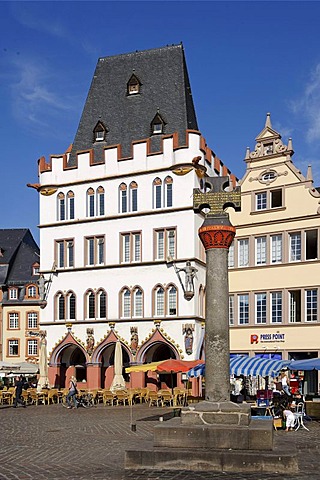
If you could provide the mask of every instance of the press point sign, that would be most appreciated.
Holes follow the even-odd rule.
[[[281,342],[285,342],[285,333],[276,332],[272,333],[250,334],[250,343],[252,344],[267,343]]]

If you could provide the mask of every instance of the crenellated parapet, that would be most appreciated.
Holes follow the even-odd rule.
[[[169,168],[173,166],[188,163],[192,164],[195,159],[218,175],[230,176],[232,183],[236,185],[237,179],[224,164],[207,145],[206,141],[198,130],[187,130],[185,138],[182,143],[177,132],[170,135],[163,135],[161,141],[161,148],[156,152],[151,152],[150,139],[148,138],[132,142],[131,149],[131,156],[123,157],[121,145],[112,145],[104,147],[102,157],[97,158],[93,148],[77,152],[75,163],[69,164],[70,152],[70,146],[64,154],[50,156],[50,161],[46,162],[45,157],[41,157],[38,162],[39,173],[42,185],[52,180],[52,175],[48,178],[47,173],[57,175],[71,171],[77,171],[76,178],[73,173],[73,179],[85,176],[87,178],[100,176],[100,169],[102,175],[115,176],[130,174],[135,172]]]

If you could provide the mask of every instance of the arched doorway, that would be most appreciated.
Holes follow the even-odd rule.
[[[145,372],[145,383],[147,387],[155,386],[158,389],[172,389],[177,386],[177,374],[172,372],[164,373],[159,374],[155,372]],[[153,343],[145,353],[145,359],[143,363],[156,362],[164,360],[173,359],[177,358],[175,351],[171,348],[169,344],[160,342],[162,343]]]
[[[76,345],[72,344],[63,349],[60,355],[60,388],[64,388],[67,387],[67,382],[71,375],[71,374],[75,376],[77,380],[77,382],[81,382],[85,383],[87,380],[87,374],[86,359],[84,354],[82,350]],[[69,376],[68,371],[69,369],[73,371]]]
[[[109,388],[111,384],[113,378],[114,372],[114,367],[115,343],[109,343],[101,352],[99,358],[99,363],[101,364],[100,375],[100,380],[101,388]],[[121,344],[122,350],[123,366],[123,370],[122,374],[124,378],[125,382],[129,382],[129,375],[125,372],[125,368],[130,365],[130,360],[129,355],[126,349]]]

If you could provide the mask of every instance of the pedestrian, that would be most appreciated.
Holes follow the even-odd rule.
[[[288,406],[286,406],[283,412],[283,418],[285,419],[286,425],[286,431],[293,430],[294,428],[295,422],[295,418],[294,413],[290,410]]]
[[[71,403],[71,399],[72,399],[74,404],[74,408],[77,408],[77,403],[76,396],[78,392],[77,389],[77,382],[75,377],[73,375],[70,379],[69,387],[69,391],[67,396],[67,400],[68,406],[67,408],[71,409],[72,408]]]
[[[281,379],[282,389],[285,393],[286,395],[290,396],[291,394],[289,384],[289,380],[286,372],[284,371],[282,371],[281,374]]]
[[[22,376],[17,376],[16,378],[15,385],[16,389],[15,390],[15,398],[13,408],[17,408],[17,403],[21,404],[25,409],[26,405],[22,398],[22,391],[25,381]]]

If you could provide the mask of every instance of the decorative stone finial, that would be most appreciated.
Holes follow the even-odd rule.
[[[293,150],[292,138],[289,138],[288,141],[288,145],[287,149],[290,151]]]
[[[250,155],[250,147],[247,147],[246,149],[245,160],[249,159]]]
[[[313,182],[313,178],[312,169],[311,165],[309,163],[307,171],[307,175],[306,179],[309,181]]]
[[[271,122],[270,113],[267,113],[266,121],[265,123],[265,127],[273,128],[272,127]]]

